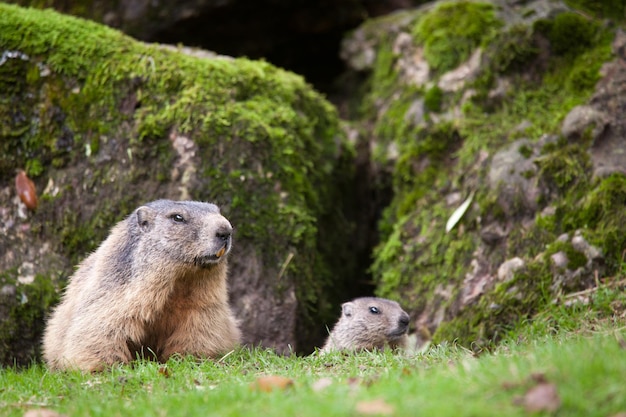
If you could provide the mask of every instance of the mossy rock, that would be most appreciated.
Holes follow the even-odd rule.
[[[574,8],[582,11],[586,14],[590,14],[598,18],[608,18],[620,23],[624,23],[626,16],[626,2],[623,0],[605,0],[601,1],[593,0],[566,0],[567,4]]]
[[[541,48],[537,41],[533,35],[533,29],[524,24],[517,24],[499,32],[490,43],[485,52],[490,68],[497,73],[504,74],[517,71],[523,71],[539,54]]]
[[[550,255],[563,251],[568,259],[567,268],[573,271],[584,268],[590,261],[586,255],[558,236],[581,231],[587,241],[599,249],[602,254],[601,263],[593,265],[586,279],[591,281],[601,279],[610,284],[614,276],[623,272],[623,249],[626,245],[626,239],[619,226],[624,220],[623,206],[626,195],[626,175],[616,174],[595,182],[588,188],[582,201],[574,201],[576,194],[569,194],[559,202],[553,215],[540,216],[530,230],[518,234],[508,242],[517,253],[526,253],[530,263],[516,273],[510,281],[498,283],[475,303],[467,306],[464,311],[438,327],[433,339],[438,342],[455,340],[473,348],[489,347],[492,343],[509,334],[522,323],[532,323],[534,317],[550,315],[550,311],[561,308],[558,298],[567,295],[566,287],[555,279],[555,273],[551,265]],[[590,296],[588,309],[598,308],[597,317],[611,317],[614,312],[607,303],[596,303],[596,298]],[[580,287],[569,288],[569,293],[575,293]],[[604,288],[598,288],[600,295]],[[588,284],[584,288],[594,288]]]
[[[419,42],[424,45],[424,55],[426,60],[435,72],[440,73],[453,69],[467,59],[475,48],[479,47],[483,42],[494,36],[498,28],[502,26],[502,22],[497,18],[494,5],[490,3],[485,3],[465,1],[455,1],[453,2],[439,2],[419,19],[414,29],[413,34]]]
[[[177,48],[142,43],[105,26],[47,10],[33,10],[0,3],[0,86],[4,86],[0,98],[0,207],[4,226],[0,246],[7,251],[0,260],[0,270],[9,271],[31,261],[40,280],[61,289],[74,266],[105,238],[110,227],[144,202],[160,198],[205,200],[217,203],[235,227],[235,245],[231,259],[231,283],[233,302],[248,342],[281,349],[309,350],[324,336],[324,323],[332,320],[339,295],[350,283],[352,268],[347,242],[352,229],[343,212],[344,203],[349,197],[353,152],[340,131],[336,110],[301,77],[263,62],[212,56],[201,51],[185,53]],[[25,169],[36,185],[40,203],[36,211],[26,211],[12,189],[16,169]],[[281,324],[270,320],[269,314],[280,316]]]
[[[576,55],[596,44],[596,37],[600,32],[600,25],[595,20],[587,18],[575,12],[566,12],[558,15],[553,19],[548,19],[540,20],[535,23],[536,30],[545,35],[549,41],[552,52],[557,55]]]
[[[504,332],[550,308],[561,292],[576,290],[560,287],[548,258],[553,255],[546,247],[566,253],[572,269],[581,269],[584,278],[574,284],[578,290],[587,289],[593,274],[580,254],[557,242],[561,235],[579,233],[601,252],[607,267],[598,271],[608,277],[617,272],[622,258],[615,249],[625,242],[618,239],[601,239],[602,235],[614,236],[622,214],[611,210],[603,226],[577,220],[585,210],[582,203],[606,187],[606,180],[594,178],[588,136],[571,143],[559,137],[562,121],[571,109],[591,98],[603,64],[612,59],[611,45],[615,30],[566,11],[562,4],[555,4],[555,11],[531,19],[501,2],[488,4],[461,2],[437,2],[427,9],[418,9],[403,27],[394,26],[379,34],[376,53],[359,121],[370,128],[372,145],[379,171],[390,172],[393,196],[379,223],[381,242],[375,250],[371,272],[377,284],[377,295],[398,300],[410,313],[421,335],[434,335],[435,342],[454,341],[469,346],[486,346],[497,341]],[[531,209],[505,210],[499,199],[499,185],[486,180],[495,154],[519,140],[529,144],[519,152],[535,166],[520,174],[542,191],[532,198]],[[437,51],[432,61],[426,53],[428,32],[437,40],[434,29],[463,31],[474,26],[450,23],[443,18],[465,13],[479,13],[485,20],[484,30],[472,31],[478,36],[460,52],[448,45]],[[478,77],[441,101],[434,87],[442,71],[457,67],[479,46],[484,52]],[[420,42],[425,47],[423,60],[438,71],[421,87],[411,84],[411,78],[399,73],[399,63],[418,59]],[[514,280],[504,283],[498,281],[498,267],[511,258],[524,259],[525,268],[517,272]],[[408,115],[414,102],[427,99],[438,114],[426,114],[424,122],[416,125]],[[391,46],[407,31],[415,36],[413,46],[391,53]],[[563,42],[562,29],[577,26],[578,48]],[[459,220],[446,232],[447,221],[468,201]],[[459,57],[440,67],[436,60],[446,59],[446,55]],[[513,193],[508,206],[515,208],[521,195]],[[368,22],[368,33],[374,33],[375,21]],[[429,21],[434,21],[431,31],[423,31]],[[552,45],[551,54],[543,45]],[[556,216],[545,214],[556,210]],[[368,39],[368,47],[375,43]]]
[[[57,292],[49,278],[39,274],[22,282],[18,279],[19,275],[17,269],[14,268],[0,273],[0,363],[7,364],[27,364],[35,358],[39,357],[41,353],[40,338],[43,331],[45,311],[58,301]]]

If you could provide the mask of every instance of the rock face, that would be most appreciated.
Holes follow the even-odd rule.
[[[104,26],[60,14],[0,4],[0,263],[0,360],[4,363],[25,363],[36,357],[45,313],[75,266],[107,236],[110,227],[142,203],[159,198],[200,200],[216,202],[235,227],[230,283],[233,305],[242,324],[245,342],[274,348],[280,352],[307,351],[324,340],[324,321],[333,321],[334,308],[352,276],[347,243],[352,227],[343,215],[345,184],[350,181],[352,153],[340,131],[335,109],[299,77],[266,63],[215,56],[192,56],[186,51],[141,43]],[[21,201],[14,186],[18,168],[34,181],[39,205],[31,211]]]
[[[625,37],[622,31],[582,17],[560,2],[531,1],[522,3],[498,2],[438,2],[371,21],[356,30],[343,41],[342,56],[354,75],[367,80],[358,111],[346,111],[354,129],[369,133],[359,136],[371,152],[378,175],[388,175],[394,195],[379,224],[382,240],[374,252],[373,272],[378,296],[395,299],[408,306],[421,340],[432,337],[435,341],[452,340],[478,348],[499,338],[505,330],[555,304],[567,304],[581,291],[588,293],[618,272],[626,242],[620,226],[624,220],[623,202],[626,198],[623,103]],[[471,202],[448,233],[445,225],[467,200]]]
[[[626,134],[626,121],[620,114],[626,106],[626,98],[624,94],[626,87],[626,34],[623,29],[619,29],[612,45],[612,50],[616,57],[613,61],[609,62],[602,68],[603,76],[597,86],[593,96],[589,103],[589,111],[584,119],[587,123],[582,123],[580,130],[584,135],[590,128],[593,141],[590,151],[594,167],[594,175],[605,176],[615,172],[626,174],[626,149],[623,139]],[[573,118],[570,113],[568,119]],[[566,129],[565,123],[562,129]]]
[[[487,178],[490,188],[497,191],[497,202],[507,216],[512,217],[519,213],[533,213],[537,211],[537,204],[543,193],[537,179],[537,166],[533,157],[524,153],[524,149],[532,149],[532,143],[527,139],[521,139],[512,143],[507,147],[497,152],[492,158]]]

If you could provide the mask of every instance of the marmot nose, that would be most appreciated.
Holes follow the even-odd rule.
[[[404,313],[399,319],[399,324],[401,327],[405,327],[409,325],[410,321],[408,314]]]
[[[232,230],[224,227],[225,228],[221,228],[216,232],[215,236],[219,239],[226,243],[230,240],[232,234]]]

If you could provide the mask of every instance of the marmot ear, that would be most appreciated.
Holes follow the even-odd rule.
[[[345,302],[347,303],[342,304],[342,309],[343,315],[349,317],[352,315],[353,309],[353,303],[349,302]]]
[[[151,208],[146,206],[141,206],[136,211],[136,218],[138,225],[142,231],[149,231],[153,224],[156,216],[156,212]]]

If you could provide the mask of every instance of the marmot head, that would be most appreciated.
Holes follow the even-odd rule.
[[[166,257],[175,261],[203,268],[209,267],[222,261],[230,251],[232,244],[232,227],[229,221],[221,215],[218,207],[214,204],[194,201],[157,200],[140,207],[130,216],[129,221],[137,226],[132,228],[137,231],[143,244],[149,245],[154,252],[160,257]]]
[[[342,304],[342,316],[340,320],[347,328],[358,333],[357,335],[352,335],[361,347],[367,348],[369,343],[372,348],[381,348],[386,344],[393,344],[403,338],[408,333],[410,320],[409,316],[396,301],[374,297],[362,297]]]

